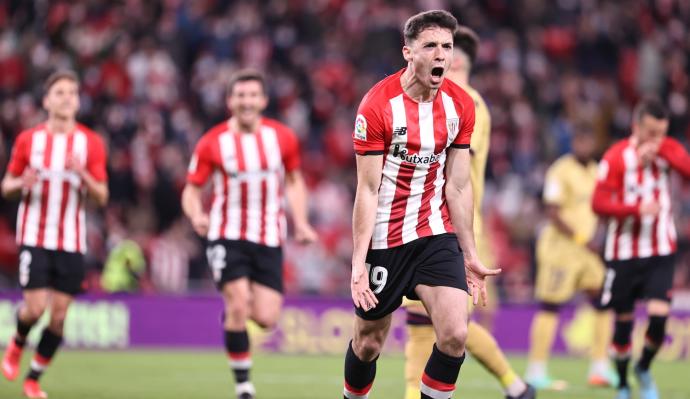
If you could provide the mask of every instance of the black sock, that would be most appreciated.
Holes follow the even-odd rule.
[[[22,321],[19,317],[19,312],[17,312],[17,326],[16,333],[14,337],[15,344],[19,347],[22,348],[25,346],[27,337],[30,331],[34,324],[35,323],[27,323]]]
[[[627,376],[628,372],[628,366],[631,354],[631,336],[633,328],[633,320],[618,321],[618,319],[615,323],[613,342],[613,357],[619,378],[619,388],[628,386]]]
[[[359,359],[352,348],[352,341],[350,341],[345,359],[344,376],[344,398],[367,397],[375,378],[376,370],[376,364],[377,358],[370,362],[366,362]]]
[[[458,357],[451,356],[441,352],[435,344],[432,353],[427,363],[423,374],[420,388],[422,399],[443,398],[451,398],[455,389],[455,384],[459,374],[465,355]]]
[[[32,358],[30,369],[26,379],[38,380],[54,356],[62,341],[62,336],[56,334],[47,328],[44,329],[33,359]]]
[[[249,375],[252,364],[250,352],[250,347],[249,338],[246,330],[241,331],[225,331],[224,338],[225,346],[229,359],[230,368],[231,368],[234,374],[236,383],[241,383],[249,381]]]
[[[645,371],[649,370],[652,361],[664,342],[665,336],[665,329],[667,317],[665,316],[651,316],[649,319],[649,323],[646,335],[645,344],[642,353],[642,355],[637,365],[638,369]]]

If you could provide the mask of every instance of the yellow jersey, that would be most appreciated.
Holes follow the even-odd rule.
[[[592,160],[587,165],[583,165],[570,153],[559,158],[547,171],[544,185],[543,198],[545,204],[559,206],[559,216],[565,223],[573,229],[576,236],[580,236],[589,241],[595,233],[597,225],[597,218],[591,208],[591,200],[597,177],[597,163]],[[549,222],[542,233],[542,239],[546,240],[555,239],[565,239],[572,240],[572,237],[567,237]]]
[[[491,124],[491,120],[488,108],[482,97],[476,90],[469,86],[462,86],[473,99],[475,104],[475,123],[470,145],[472,153],[471,168],[471,172],[470,176],[473,189],[474,211],[474,233],[476,239],[480,239],[483,227],[481,208],[484,193],[485,173],[487,162],[490,142]]]

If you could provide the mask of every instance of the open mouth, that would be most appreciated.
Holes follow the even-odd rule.
[[[431,75],[438,78],[442,77],[444,70],[444,68],[442,67],[433,67],[431,70]]]

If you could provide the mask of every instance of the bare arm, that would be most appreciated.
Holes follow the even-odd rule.
[[[9,172],[6,173],[0,185],[1,186],[2,196],[7,199],[15,199],[19,197],[23,189],[29,189],[38,179],[36,171],[32,169],[26,169],[21,176],[16,176]]]
[[[383,161],[383,155],[356,155],[357,167],[357,185],[353,213],[353,235],[352,280],[351,284],[352,296],[355,306],[368,310],[374,307],[379,302],[369,287],[369,277],[365,266],[366,256],[372,237],[375,223],[378,200],[378,192],[381,181]]]
[[[292,213],[292,216],[295,227],[295,238],[298,242],[307,243],[315,241],[318,236],[309,223],[308,219],[307,192],[306,185],[300,170],[294,170],[286,173],[286,197]]]
[[[102,207],[106,205],[108,201],[109,196],[109,192],[107,182],[103,181],[104,182],[98,181],[90,174],[85,170],[80,173],[82,181],[85,185],[89,196],[94,199],[97,204]]]
[[[500,274],[500,269],[492,270],[485,267],[478,258],[473,229],[473,194],[470,176],[470,149],[461,149],[449,148],[448,153],[448,158],[446,162],[446,176],[445,193],[452,223],[463,253],[468,283],[468,287],[473,298],[473,302],[477,305],[479,295],[481,295],[483,303],[486,304],[486,288],[483,281],[486,276]]]
[[[205,237],[208,231],[209,223],[209,219],[203,208],[202,199],[202,187],[193,184],[187,183],[183,189],[181,202],[183,211],[192,224],[193,228],[200,236]]]

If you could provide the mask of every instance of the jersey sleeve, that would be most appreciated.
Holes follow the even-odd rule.
[[[353,140],[355,153],[359,155],[380,155],[384,153],[385,145],[385,125],[381,113],[382,110],[378,109],[370,98],[366,96],[361,103],[355,120],[355,124],[352,136]]]
[[[100,182],[103,182],[107,180],[107,159],[105,145],[101,137],[94,133],[89,137],[89,144],[87,156],[87,163],[86,168],[90,175],[96,180]]]
[[[685,179],[690,179],[690,155],[682,144],[678,141],[672,138],[665,138],[659,149],[659,153],[658,154],[668,162],[672,168],[679,172]]]
[[[558,206],[562,205],[566,197],[566,187],[563,176],[563,169],[560,163],[555,164],[548,170],[545,178],[543,194],[543,200],[545,204]]]
[[[623,167],[621,158],[616,156],[615,152],[609,151],[605,155],[599,165],[598,176],[597,181],[592,198],[592,208],[595,213],[604,217],[609,217],[624,218],[628,216],[639,216],[639,206],[635,205],[625,204],[621,195],[623,184]]]
[[[203,136],[198,142],[192,155],[189,163],[187,177],[187,183],[193,184],[199,186],[203,186],[207,181],[213,170],[212,154],[210,145],[209,144],[208,136]]]
[[[287,128],[283,128],[279,137],[279,143],[284,167],[287,173],[299,169],[301,165],[300,148],[299,141],[295,133],[291,130]]]
[[[22,132],[18,136],[12,149],[10,160],[8,166],[8,172],[14,176],[18,176],[22,175],[25,169],[29,164],[29,141],[30,135],[26,133]]]
[[[460,116],[460,122],[459,131],[455,139],[450,146],[453,148],[470,148],[471,139],[475,123],[475,107],[474,102],[469,95],[465,95],[462,99],[462,113]]]

